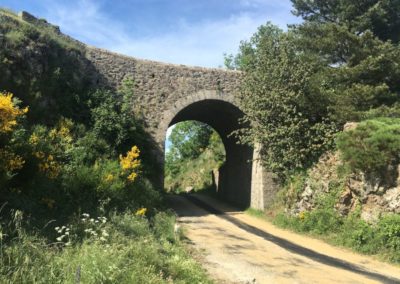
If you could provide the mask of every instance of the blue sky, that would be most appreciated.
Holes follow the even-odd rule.
[[[223,53],[236,53],[241,40],[249,39],[259,26],[269,21],[283,28],[288,24],[299,22],[291,13],[291,4],[289,0],[143,0],[116,0],[112,1],[98,0],[0,0],[0,6],[10,8],[16,12],[25,10],[54,24],[59,25],[63,32],[88,44],[135,57],[167,62],[171,63],[211,67],[218,67],[223,65]]]

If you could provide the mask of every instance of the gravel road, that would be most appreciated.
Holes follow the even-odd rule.
[[[190,195],[186,196],[169,196],[170,206],[177,212],[179,225],[184,228],[185,233],[191,244],[200,254],[202,263],[216,283],[347,283],[351,284],[384,283],[400,283],[400,268],[395,266],[380,262],[370,257],[359,255],[344,249],[331,246],[321,241],[308,237],[277,228],[268,222],[248,215],[209,197],[197,195]]]

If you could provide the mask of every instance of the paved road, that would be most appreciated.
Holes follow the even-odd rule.
[[[370,257],[358,255],[344,249],[333,247],[321,241],[308,237],[299,235],[277,228],[265,221],[247,215],[208,197],[196,195],[185,196],[169,196],[171,206],[179,216],[178,221],[185,231],[188,238],[196,249],[200,251],[203,256],[201,261],[217,283],[347,283],[351,284],[382,283],[400,283],[400,268],[374,260]]]

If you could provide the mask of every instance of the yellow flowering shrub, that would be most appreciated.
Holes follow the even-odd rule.
[[[38,138],[37,134],[33,133],[30,137],[29,139],[29,143],[34,146],[36,146],[37,145],[39,141],[39,136]]]
[[[306,218],[306,214],[305,211],[301,211],[298,216],[301,221],[302,219],[302,221]]]
[[[114,176],[112,174],[108,174],[104,177],[104,181],[108,183],[112,182],[114,180]]]
[[[136,178],[138,173],[137,173],[139,166],[140,168],[141,162],[139,158],[138,160],[140,153],[140,151],[137,146],[133,146],[130,151],[127,152],[126,156],[119,155],[120,163],[120,165],[123,171],[127,176],[128,181],[133,182]]]
[[[145,216],[146,212],[147,212],[147,208],[143,208],[145,207],[138,209],[135,213],[136,216]]]
[[[22,168],[25,163],[24,159],[20,156],[16,154],[9,150],[4,149],[0,149],[0,159],[2,162],[2,167],[3,165],[5,171],[8,172],[13,172]]]
[[[60,140],[64,140],[66,142],[71,142],[73,139],[71,134],[71,130],[73,123],[71,120],[63,118],[59,121],[58,126],[49,131],[49,138],[52,140],[56,140],[56,139]]]
[[[61,171],[61,167],[54,158],[52,154],[46,155],[45,156],[43,152],[37,152],[38,155],[36,157],[41,160],[40,161],[38,167],[39,167],[39,171],[43,173],[48,177],[51,179],[54,179],[58,177]]]
[[[17,119],[28,111],[28,108],[20,109],[13,102],[13,98],[12,100],[13,95],[10,93],[4,93],[0,92],[0,132],[6,133],[12,131],[13,129],[17,124]]]
[[[0,92],[0,134],[4,134],[12,132],[17,125],[17,121],[19,117],[23,116],[28,110],[28,108],[20,109],[17,105],[13,100],[13,95],[10,93]],[[8,175],[15,173],[15,171],[22,169],[26,161],[19,155],[15,153],[13,149],[9,143],[11,141],[7,141],[5,145],[0,149],[0,173]]]
[[[39,162],[38,167],[40,172],[44,173],[45,175],[51,179],[54,179],[58,177],[61,171],[61,167],[54,158],[54,156],[50,154],[46,155],[43,151],[37,151],[32,154],[39,160]]]
[[[45,157],[45,153],[41,151],[36,151],[38,152],[34,152],[33,155],[38,159],[44,159]]]
[[[29,143],[32,147],[33,151],[33,156],[39,161],[38,166],[39,171],[45,174],[48,178],[53,179],[57,178],[60,174],[62,169],[63,158],[70,149],[74,147],[73,142],[74,139],[71,133],[71,130],[73,126],[73,122],[71,120],[62,118],[58,123],[57,126],[49,130],[45,127],[41,126],[37,126],[29,138]]]

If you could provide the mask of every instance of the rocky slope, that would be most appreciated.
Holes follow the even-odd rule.
[[[397,168],[397,176],[394,183],[387,181],[374,180],[362,173],[357,174],[351,173],[341,173],[343,165],[338,152],[330,152],[322,156],[319,161],[309,172],[304,184],[303,191],[299,196],[299,198],[291,209],[291,212],[297,214],[303,211],[309,211],[315,208],[317,203],[320,198],[327,194],[332,193],[332,190],[337,190],[337,200],[335,208],[341,215],[346,215],[353,211],[359,206],[361,210],[361,218],[369,222],[373,222],[378,219],[381,214],[386,213],[400,213],[400,164]]]

